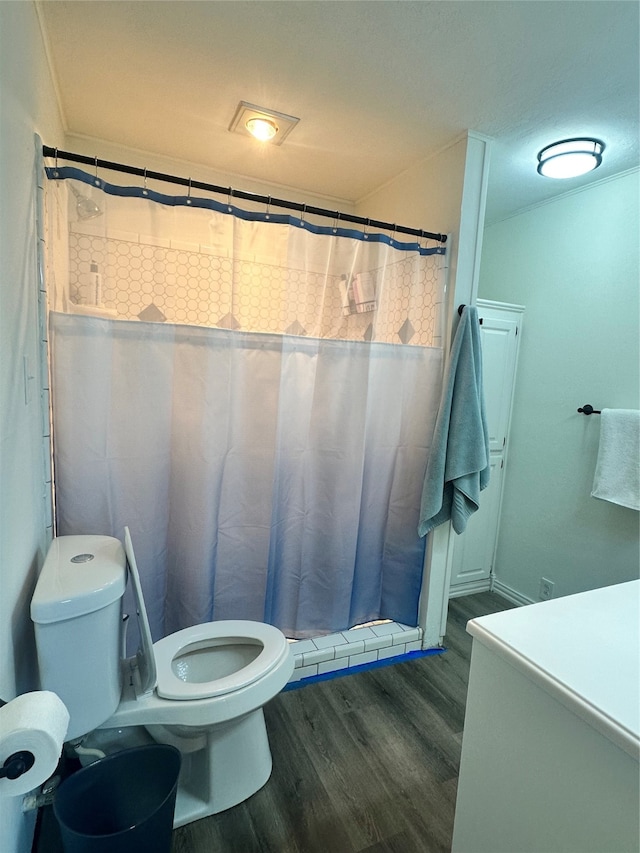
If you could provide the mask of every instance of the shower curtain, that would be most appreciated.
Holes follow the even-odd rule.
[[[425,543],[417,535],[420,496],[441,387],[444,272],[441,246],[399,242],[393,234],[368,233],[281,215],[249,203],[242,209],[207,198],[167,196],[153,188],[117,186],[72,167],[47,169],[45,202],[57,534],[98,533],[121,537],[125,524],[131,528],[154,639],[189,625],[216,619],[250,619],[272,623],[293,639],[327,633],[384,617],[416,625]]]

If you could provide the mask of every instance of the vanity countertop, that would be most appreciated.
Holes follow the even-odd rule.
[[[467,624],[467,631],[479,642],[500,656],[624,750],[637,759],[640,754],[640,579],[534,604],[474,619]]]

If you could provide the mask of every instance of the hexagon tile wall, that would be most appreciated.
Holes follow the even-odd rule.
[[[264,263],[218,257],[206,246],[195,246],[191,249],[72,232],[69,243],[70,298],[77,304],[91,304],[89,281],[90,264],[95,263],[102,277],[102,299],[104,306],[115,311],[119,319],[174,323],[353,340],[370,340],[425,346],[441,346],[442,256],[434,255],[422,260],[420,273],[409,257],[385,268],[384,286],[378,288],[372,310],[350,312],[344,309],[338,277]]]

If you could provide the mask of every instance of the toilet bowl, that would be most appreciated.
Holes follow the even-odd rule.
[[[271,772],[272,760],[262,707],[284,687],[293,672],[294,661],[289,642],[277,628],[258,622],[239,620],[211,622],[186,628],[152,643],[130,532],[125,527],[125,546],[110,536],[61,536],[53,540],[31,602],[42,688],[57,692],[70,712],[69,739],[110,753],[131,744],[137,736],[177,746],[183,755],[174,822],[175,827],[231,807],[248,798],[267,782]],[[141,643],[134,657],[124,657],[122,601],[128,577],[132,585]]]

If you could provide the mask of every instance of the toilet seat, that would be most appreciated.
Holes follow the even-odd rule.
[[[272,681],[266,677],[292,656],[287,640],[277,628],[268,624],[246,620],[222,620],[200,624],[180,630],[152,643],[139,574],[129,528],[125,526],[125,551],[134,597],[140,637],[140,645],[132,661],[136,696],[146,704],[154,694],[159,700],[180,700],[186,703],[190,700],[202,700],[226,697],[260,681]],[[189,662],[190,654],[226,646],[232,659],[231,664],[224,660],[218,662],[224,672],[219,677],[205,678],[196,661]],[[180,678],[174,670],[173,661],[182,655],[186,659],[182,662],[185,678]],[[247,646],[259,647],[256,656],[244,663]],[[191,680],[187,680],[190,669],[193,669]]]
[[[157,675],[156,692],[160,698],[175,700],[191,700],[222,696],[250,685],[270,672],[288,653],[288,642],[279,630],[270,625],[246,620],[222,620],[193,626],[176,632],[156,642],[153,646]],[[213,680],[201,682],[181,680],[174,671],[172,664],[177,657],[193,650],[228,646],[236,644],[261,646],[255,658],[232,673]]]

